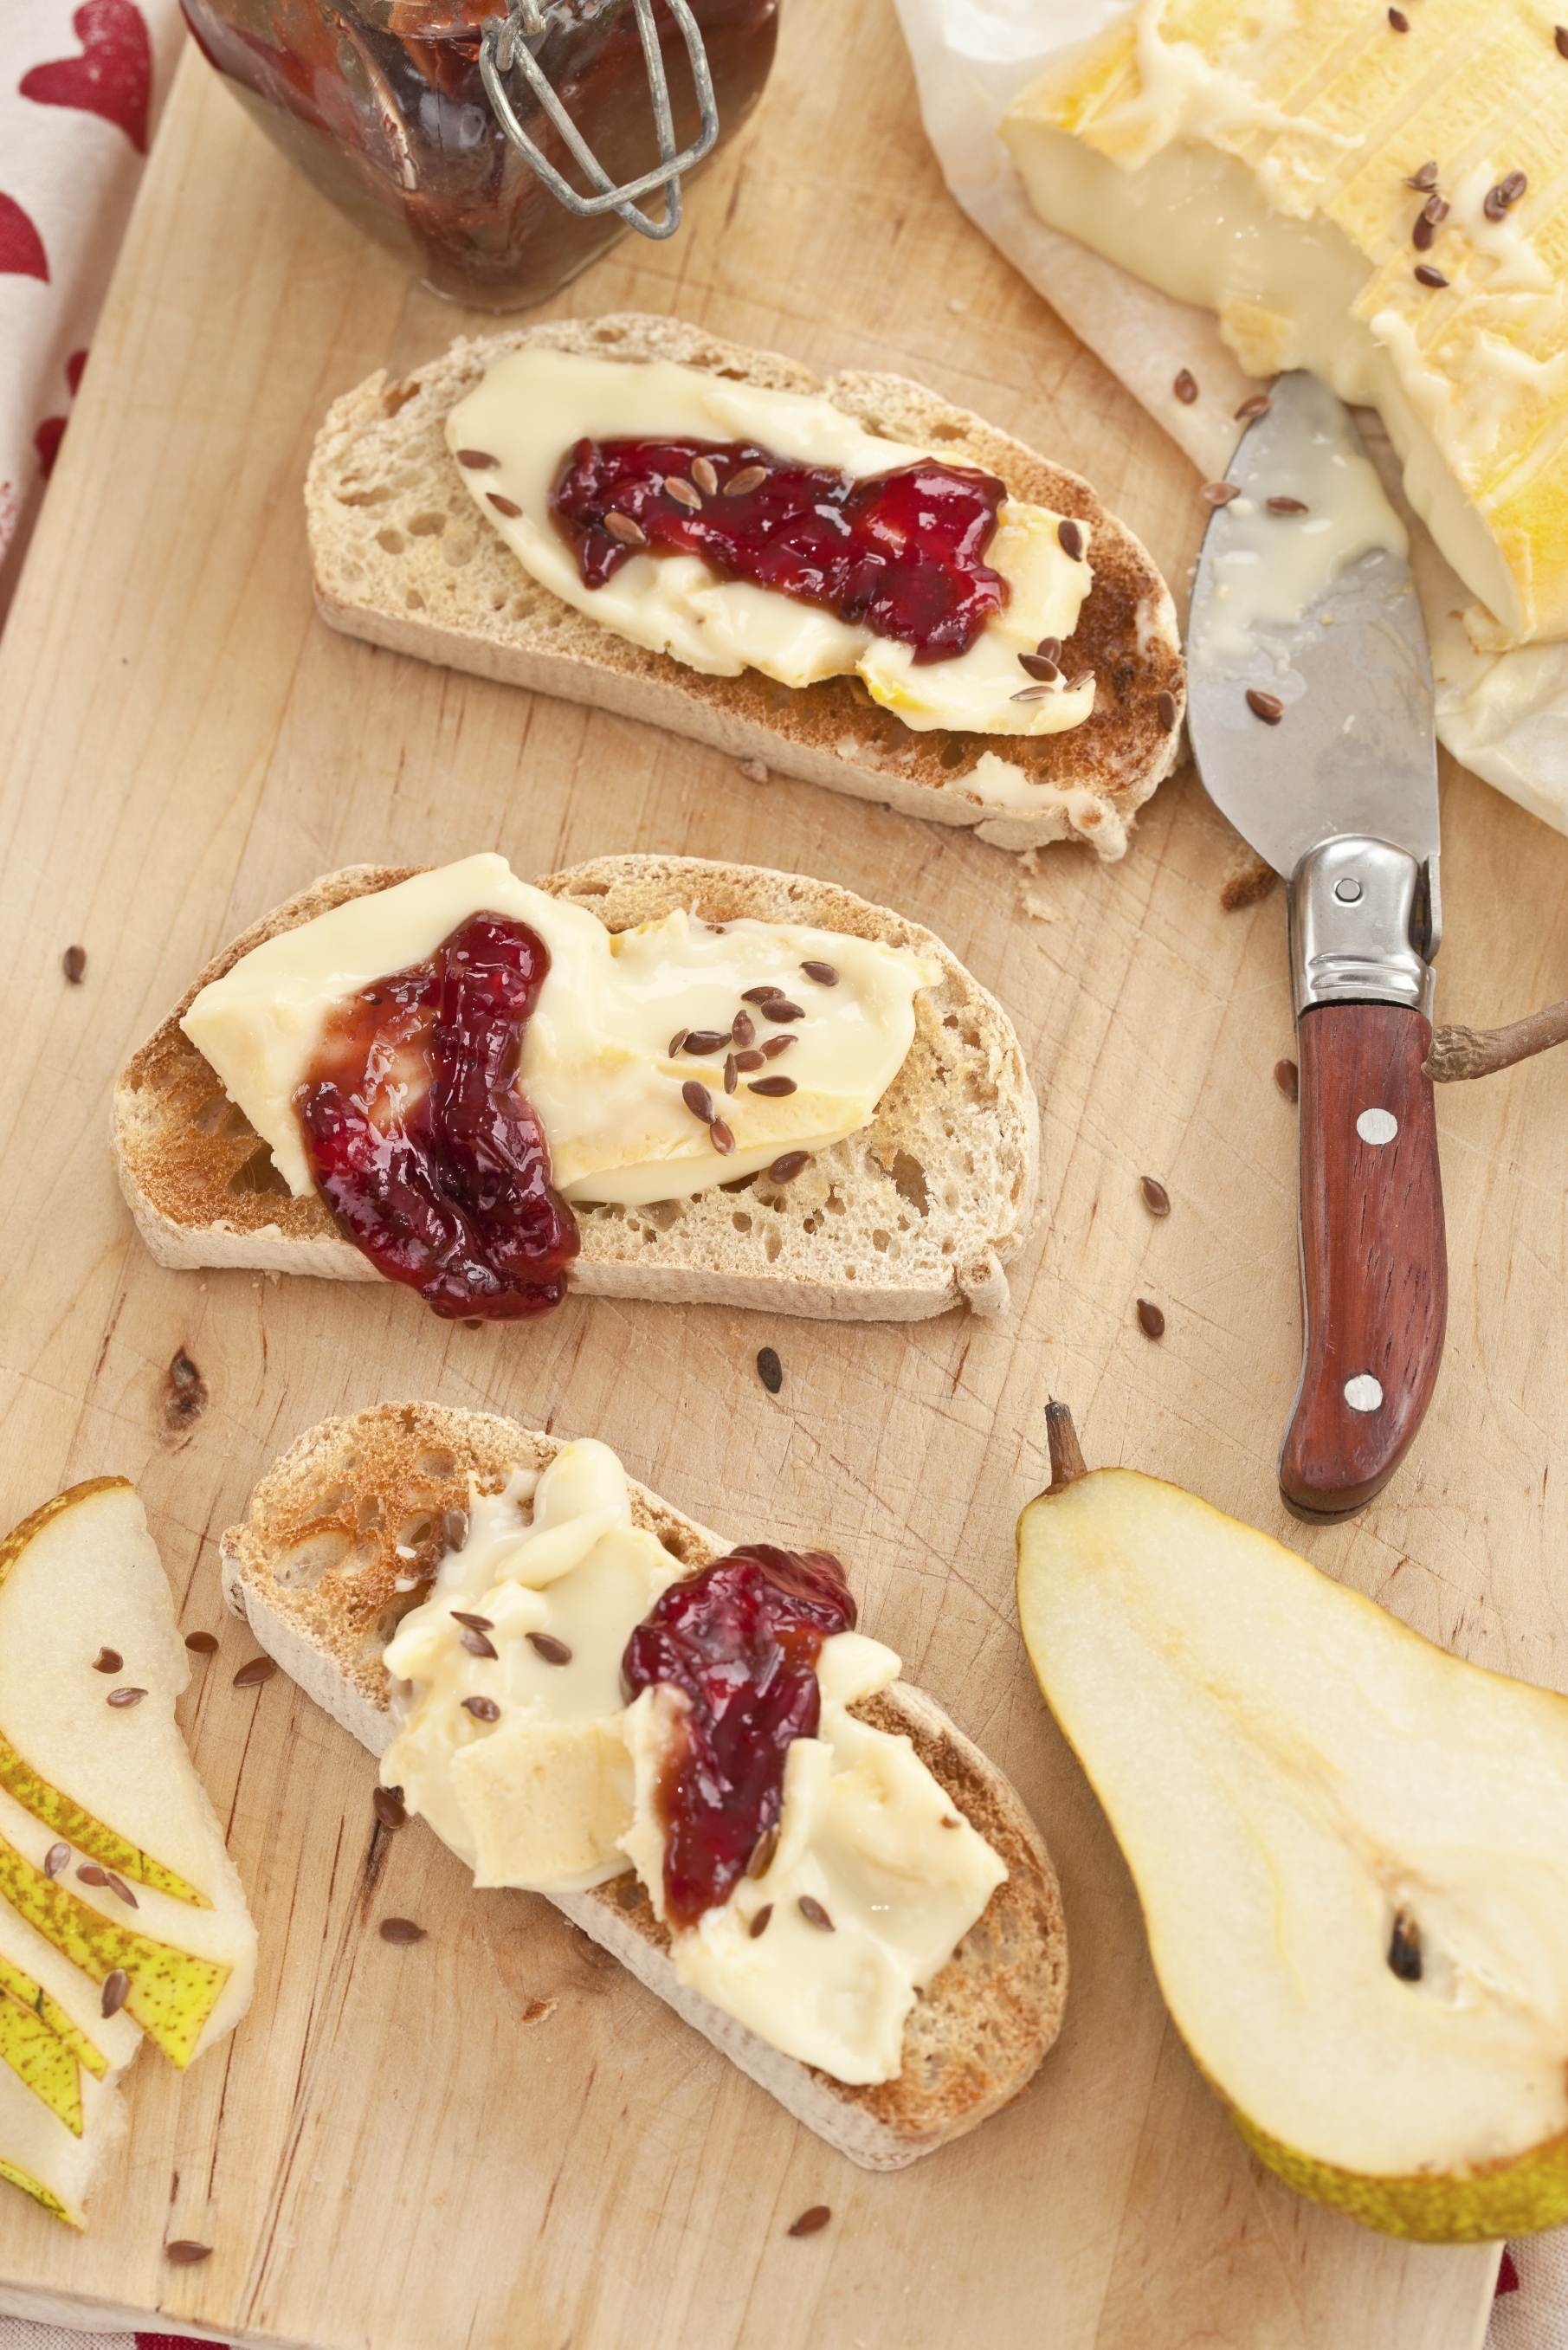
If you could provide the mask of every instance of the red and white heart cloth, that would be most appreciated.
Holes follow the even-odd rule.
[[[147,152],[151,132],[180,51],[183,30],[174,0],[4,0],[5,56],[0,61],[0,561],[57,452]]]
[[[1559,2278],[1565,2263],[1541,2257],[1547,2247],[1557,2248],[1556,2237],[1532,2239],[1523,2249],[1520,2272],[1506,2254],[1484,2350],[1564,2350],[1568,2343],[1568,2296]],[[0,2315],[0,2350],[212,2350],[182,2337],[162,2334],[89,2334]]]
[[[183,37],[174,0],[5,0],[5,57],[0,65],[0,563],[31,499],[54,466],[157,118]],[[1568,2350],[1568,2230],[1511,2247],[1505,2259],[1486,2350]],[[178,2336],[152,2334],[91,2335],[0,2315],[0,2350],[198,2350]]]

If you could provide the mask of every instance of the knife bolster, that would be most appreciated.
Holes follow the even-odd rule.
[[[1386,840],[1344,834],[1321,843],[1302,859],[1291,879],[1289,914],[1293,998],[1296,1018],[1315,1006],[1338,1003],[1366,1002],[1407,1007],[1432,1017],[1434,976],[1431,967],[1440,936],[1436,856],[1423,863]]]

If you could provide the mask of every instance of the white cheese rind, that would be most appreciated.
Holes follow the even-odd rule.
[[[568,1199],[640,1203],[687,1195],[757,1170],[788,1149],[817,1150],[867,1124],[914,1041],[914,995],[939,974],[916,953],[843,933],[744,919],[714,929],[679,909],[659,921],[612,935],[592,913],[516,879],[504,858],[487,852],[356,899],[263,943],[198,994],[180,1024],[265,1140],[296,1198],[316,1190],[293,1105],[334,1006],[380,979],[426,960],[467,918],[484,910],[525,924],[545,940],[552,962],[525,1032],[519,1081],[546,1139],[554,1184]],[[728,1030],[747,989],[771,983],[785,990],[805,1016],[786,1028],[796,1040],[786,1054],[722,1092],[722,1058],[669,1057],[676,1031]],[[691,1078],[706,1086],[736,1141],[733,1154],[721,1156],[681,1096]],[[780,1099],[752,1092],[752,1079],[788,1074],[798,1090]],[[827,987],[803,973],[805,961],[830,962],[839,983]],[[752,1006],[760,1035],[787,1032]]]
[[[1140,95],[1103,109],[1080,138],[1049,118],[1060,68],[1016,99],[1000,127],[1038,214],[1174,298],[1216,311],[1223,337],[1252,375],[1307,367],[1351,404],[1376,407],[1404,466],[1407,495],[1480,604],[1471,628],[1488,650],[1557,633],[1556,587],[1538,580],[1521,542],[1521,497],[1553,441],[1568,380],[1568,294],[1517,214],[1489,220],[1484,200],[1509,167],[1508,156],[1481,152],[1460,91],[1432,93],[1434,154],[1459,148],[1464,159],[1441,185],[1449,207],[1430,248],[1395,268],[1380,238],[1362,247],[1324,208],[1327,182],[1338,190],[1363,141],[1271,106],[1259,91],[1294,12],[1278,8],[1239,28],[1225,62],[1211,65],[1194,42],[1161,37],[1164,0],[1144,0],[1131,14]],[[1417,260],[1436,267],[1447,283],[1435,288],[1416,280]]]
[[[1010,599],[962,657],[917,665],[911,649],[771,588],[727,579],[698,556],[636,553],[602,587],[588,588],[550,512],[550,495],[564,459],[578,440],[672,438],[752,442],[794,462],[836,469],[857,480],[929,459],[931,452],[876,437],[827,400],[767,390],[666,361],[629,361],[528,348],[498,361],[447,418],[452,452],[478,451],[497,460],[493,467],[462,469],[474,502],[534,577],[601,626],[706,674],[735,677],[749,666],[796,688],[838,674],[857,672],[876,700],[917,732],[943,727],[1027,737],[1059,733],[1084,723],[1094,707],[1094,682],[1069,692],[1064,680],[1040,701],[1016,702],[1031,683],[1017,660],[1048,637],[1068,641],[1092,583],[1092,532],[1080,524],[1085,559],[1070,558],[1059,543],[1056,514],[1021,501],[1004,501],[987,562],[1009,582]],[[521,511],[507,515],[492,502],[496,495]]]

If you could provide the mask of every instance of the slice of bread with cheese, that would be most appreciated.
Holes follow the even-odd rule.
[[[1041,217],[1177,298],[1218,311],[1223,338],[1254,376],[1306,367],[1352,403],[1376,406],[1403,464],[1408,498],[1479,602],[1470,634],[1487,650],[1568,634],[1568,64],[1547,0],[1416,0],[1405,16],[1355,0],[1141,0],[1054,65],[1012,104],[1001,128]]]
[[[1034,1216],[1040,1117],[1018,1039],[1004,1012],[932,933],[844,889],[801,876],[693,859],[632,855],[606,857],[543,879],[541,889],[588,910],[614,933],[686,907],[715,924],[745,917],[810,926],[916,950],[940,975],[916,996],[915,1040],[869,1124],[818,1153],[790,1183],[763,1172],[691,1196],[639,1206],[578,1204],[581,1252],[570,1267],[570,1286],[592,1295],[746,1306],[820,1318],[915,1320],[966,1302],[984,1313],[1007,1305],[1005,1261],[1021,1247]],[[244,1267],[350,1280],[381,1279],[369,1259],[342,1235],[319,1194],[292,1198],[267,1149],[179,1024],[197,993],[257,946],[358,895],[389,889],[420,868],[357,867],[323,878],[248,930],[216,956],[116,1082],[112,1125],[116,1170],[140,1230],[155,1257],[169,1267]]]
[[[864,2168],[896,2169],[970,2128],[1021,2093],[1058,2032],[1067,1981],[1065,1930],[1054,1873],[1040,1835],[1010,1783],[930,1700],[899,1679],[851,1710],[875,1727],[909,1738],[952,1805],[991,1846],[1007,1870],[975,1924],[918,1998],[905,2026],[903,2068],[896,2079],[854,2087],[789,2057],[676,1979],[668,1936],[638,1877],[628,1871],[585,1892],[551,1894],[559,1908],[812,2129]],[[300,1438],[255,1488],[245,1520],[221,1539],[225,1597],[269,1654],[358,1741],[379,1756],[394,1737],[382,1652],[402,1616],[428,1592],[446,1513],[469,1507],[471,1476],[478,1491],[498,1491],[514,1468],[543,1469],[563,1451],[565,1440],[531,1432],[503,1418],[428,1404],[384,1404],[317,1427]],[[633,1483],[632,1515],[690,1573],[727,1553],[725,1540]]]
[[[306,510],[318,607],[332,626],[386,648],[651,722],[767,768],[940,822],[978,827],[981,838],[1011,849],[1077,837],[1109,859],[1124,853],[1130,818],[1178,761],[1185,680],[1172,599],[1147,553],[1081,478],[898,376],[843,371],[823,381],[788,358],[742,348],[680,321],[631,314],[583,321],[554,321],[455,346],[441,359],[395,382],[379,372],[336,401],[317,439],[307,478]],[[476,504],[445,438],[446,418],[495,361],[525,348],[608,357],[629,365],[660,359],[772,390],[821,397],[873,433],[1002,477],[1012,494],[1085,525],[1094,581],[1062,661],[1096,680],[1092,716],[1068,732],[1033,736],[912,730],[849,675],[794,688],[749,668],[737,676],[709,675],[612,632],[538,584]]]

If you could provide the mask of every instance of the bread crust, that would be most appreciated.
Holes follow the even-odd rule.
[[[569,1270],[570,1287],[590,1295],[733,1305],[816,1318],[915,1320],[965,1302],[981,1313],[1003,1310],[1008,1294],[1005,1263],[1027,1237],[1038,1197],[1039,1113],[1018,1039],[1004,1012],[934,934],[835,886],[800,876],[692,858],[605,857],[543,879],[538,886],[621,930],[686,905],[716,920],[749,916],[803,923],[914,948],[939,964],[941,979],[918,997],[915,1043],[867,1128],[825,1150],[786,1188],[760,1174],[686,1200],[638,1208],[582,1204],[576,1209],[582,1251]],[[157,1261],[171,1267],[228,1266],[361,1281],[382,1279],[370,1261],[340,1234],[321,1198],[291,1199],[264,1145],[178,1024],[197,993],[255,947],[356,896],[395,886],[419,868],[354,866],[320,879],[245,931],[208,962],[166,1020],[119,1073],[110,1113],[115,1169],[140,1231]]]
[[[846,370],[823,380],[780,354],[747,349],[676,319],[629,313],[581,321],[558,319],[453,345],[445,356],[394,383],[378,372],[335,402],[316,441],[305,494],[318,609],[332,627],[388,649],[660,725],[748,762],[932,820],[977,827],[981,839],[1014,850],[1075,837],[1109,861],[1123,855],[1133,816],[1179,759],[1186,678],[1172,599],[1148,553],[1082,478],[901,376]],[[1060,734],[1019,739],[945,729],[918,733],[875,703],[860,680],[844,677],[794,690],[751,670],[735,679],[707,677],[613,634],[535,582],[473,503],[444,441],[444,418],[495,360],[529,345],[628,360],[659,358],[783,390],[824,397],[873,432],[1002,475],[1012,493],[1089,525],[1094,582],[1069,647],[1074,671],[1093,667],[1099,681],[1094,713],[1083,726]],[[988,806],[970,779],[987,753],[1023,770],[1039,807]],[[1173,697],[1175,723],[1162,725],[1158,709],[1163,693]]]
[[[667,1934],[638,1878],[628,1873],[590,1891],[548,1898],[800,2119],[863,2168],[898,2169],[973,2126],[1023,2092],[1057,2034],[1067,1991],[1066,1939],[1057,1881],[1044,1844],[1012,1785],[924,1693],[899,1680],[852,1710],[877,1728],[909,1737],[953,1804],[996,1848],[1010,1872],[975,1925],[917,2002],[906,2027],[904,2068],[894,2081],[857,2088],[785,2056],[676,1979]],[[524,1430],[502,1417],[423,1403],[383,1405],[307,1430],[256,1486],[244,1523],[228,1529],[220,1541],[224,1596],[266,1650],[359,1742],[379,1755],[393,1735],[381,1652],[400,1615],[423,1599],[437,1561],[442,1513],[467,1505],[469,1473],[495,1489],[513,1467],[545,1468],[567,1440]],[[632,1514],[691,1573],[729,1550],[725,1540],[631,1481]],[[402,1544],[416,1559],[399,1558],[396,1543],[428,1520],[431,1533]]]

